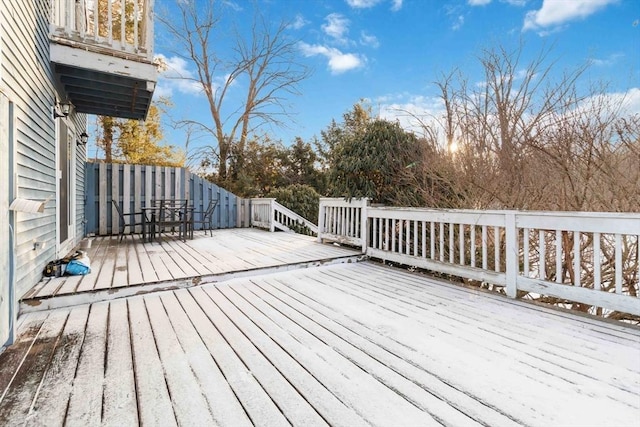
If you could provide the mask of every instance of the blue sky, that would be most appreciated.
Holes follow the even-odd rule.
[[[522,63],[526,64],[544,48],[553,45],[550,58],[558,62],[553,68],[559,75],[566,69],[572,70],[588,61],[592,64],[584,78],[606,80],[612,93],[626,94],[631,107],[640,112],[640,0],[257,0],[263,14],[275,22],[284,19],[293,22],[288,31],[298,41],[300,61],[313,69],[312,75],[299,86],[301,95],[290,98],[292,117],[287,128],[269,129],[271,137],[289,145],[297,135],[308,141],[328,126],[332,120],[341,121],[342,115],[361,99],[367,99],[376,115],[405,122],[406,110],[419,115],[438,115],[441,110],[435,79],[457,67],[472,82],[481,82],[477,57],[483,49],[500,45],[514,49],[522,39],[525,45]],[[170,114],[176,119],[189,118],[211,124],[205,97],[190,83],[166,78],[177,73],[190,76],[194,68],[171,53],[161,24],[156,23],[156,53],[165,57],[170,69],[160,77],[156,95],[169,95],[175,105]],[[249,0],[228,1],[229,18],[240,24],[249,20]],[[182,147],[185,137],[181,132],[165,127],[166,143]],[[156,9],[171,4],[174,0],[156,0]],[[221,55],[230,47],[221,42],[218,46]]]

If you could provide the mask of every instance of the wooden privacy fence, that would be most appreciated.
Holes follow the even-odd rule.
[[[139,212],[143,206],[148,206],[153,199],[188,199],[196,212],[205,211],[211,199],[217,199],[218,203],[214,211],[213,220],[213,228],[249,227],[249,201],[242,199],[220,187],[195,175],[183,168],[141,165],[94,163],[87,163],[86,222],[86,234],[95,234],[104,235],[117,234],[119,218],[116,210],[112,204],[112,200],[119,201],[124,213]],[[202,227],[199,223],[196,228]],[[138,217],[135,222],[140,222]]]
[[[371,207],[366,200],[320,199],[318,239],[339,242],[361,247],[363,252],[374,258],[464,278],[493,286],[504,287],[507,295],[513,298],[524,293],[554,297],[564,303],[576,302],[592,306],[592,313],[616,311],[640,316],[640,214],[631,213],[558,212],[483,211],[479,210],[443,210],[411,208]]]

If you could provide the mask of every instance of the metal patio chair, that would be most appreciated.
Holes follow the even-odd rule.
[[[142,220],[140,219],[136,222],[136,218],[141,218],[142,213],[138,212],[124,213],[122,208],[117,200],[112,199],[112,203],[116,210],[119,217],[119,225],[118,229],[119,241],[122,241],[125,233],[124,232],[127,226],[129,227],[132,235],[135,230],[135,226],[142,226]]]
[[[193,212],[189,223],[190,227],[190,234],[193,239],[193,231],[196,224],[201,224],[203,229],[205,230],[205,236],[208,229],[212,237],[213,221],[213,214],[218,202],[218,199],[211,199],[208,204],[207,208],[203,211]]]

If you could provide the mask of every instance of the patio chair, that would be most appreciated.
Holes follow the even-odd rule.
[[[119,203],[116,200],[112,199],[112,203],[116,210],[119,217],[119,228],[118,232],[119,238],[119,242],[123,240],[125,228],[129,226],[131,230],[135,230],[135,226],[142,226],[142,221],[140,218],[139,222],[136,222],[136,217],[141,218],[142,213],[130,212],[132,213],[123,213],[123,210]],[[129,221],[126,221],[128,217]]]
[[[185,241],[188,234],[190,234],[189,225],[190,221],[189,214],[190,209],[188,205],[188,200],[184,199],[180,199],[170,200],[159,200],[159,213],[155,225],[160,233],[169,230],[173,233],[177,227],[178,231],[178,236],[181,240]]]
[[[206,210],[202,211],[193,212],[190,221],[189,220],[191,238],[193,238],[193,231],[196,224],[201,224],[203,230],[204,228],[206,236],[208,229],[212,236],[213,222],[213,214],[218,202],[218,199],[211,199],[208,204]]]

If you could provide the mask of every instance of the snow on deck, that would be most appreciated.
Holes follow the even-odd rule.
[[[478,292],[369,262],[359,262],[269,274],[67,308],[30,313],[21,317],[18,342],[0,355],[0,425],[32,424],[61,425],[210,425],[231,426],[255,425],[418,426],[438,425],[537,426],[638,426],[640,419],[640,330]]]
[[[184,242],[175,235],[165,234],[158,240],[151,243],[143,242],[139,237],[130,235],[120,242],[117,236],[95,237],[87,254],[91,261],[92,274],[83,276],[64,276],[57,278],[45,278],[22,298],[25,300],[103,291],[151,284],[204,278],[229,273],[306,263],[358,255],[359,251],[334,245],[319,245],[314,237],[290,233],[270,233],[259,229],[244,228],[214,230],[211,237],[201,231],[194,233],[195,238]]]

